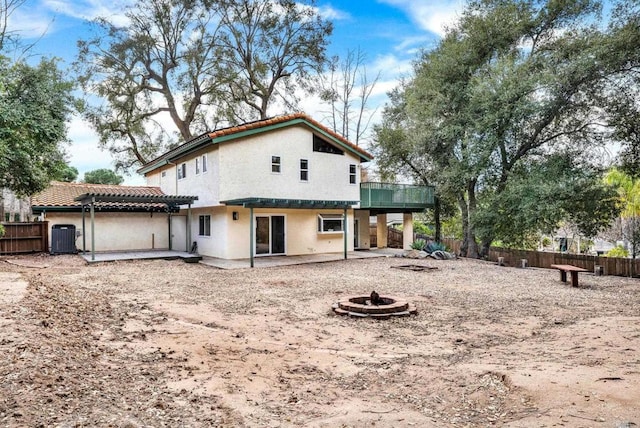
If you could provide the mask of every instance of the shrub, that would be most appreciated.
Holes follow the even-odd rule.
[[[3,225],[1,223],[0,226],[0,237],[4,236],[5,232],[5,229]]]
[[[629,256],[629,253],[623,246],[619,245],[614,248],[608,251],[605,255],[607,257],[621,258],[625,258]]]
[[[426,246],[426,250],[428,253],[432,253],[436,251],[447,251],[447,248],[444,244],[436,242],[431,242]]]
[[[421,251],[424,250],[427,245],[426,241],[422,239],[416,239],[411,245],[411,247],[412,249]]]

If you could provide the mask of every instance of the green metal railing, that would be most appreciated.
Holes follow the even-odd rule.
[[[434,207],[434,188],[431,186],[423,186],[400,184],[386,183],[366,182],[360,184],[360,208],[365,209],[390,209],[419,210]]]

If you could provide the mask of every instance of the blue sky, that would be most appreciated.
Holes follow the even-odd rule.
[[[359,49],[366,54],[367,73],[374,76],[379,70],[382,74],[371,102],[381,106],[386,100],[386,93],[393,88],[400,77],[409,73],[411,69],[411,63],[420,49],[433,47],[442,33],[444,25],[451,24],[463,7],[463,0],[430,1],[426,0],[318,0],[317,5],[321,13],[335,24],[329,51],[329,55],[343,55],[349,50]],[[107,16],[118,19],[126,0],[27,0],[25,4],[11,16],[10,28],[17,31],[28,42],[37,41],[31,54],[61,57],[61,68],[69,67],[75,56],[77,40],[88,36],[86,21],[99,16]],[[69,124],[69,135],[72,145],[68,148],[70,164],[79,169],[81,179],[84,172],[99,168],[112,168],[110,153],[98,150],[96,135],[85,122],[76,117]],[[126,178],[125,184],[144,184],[144,179],[134,175]],[[306,111],[313,116],[314,111]]]

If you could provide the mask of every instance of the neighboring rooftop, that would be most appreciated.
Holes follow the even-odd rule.
[[[295,125],[305,125],[344,149],[357,155],[364,161],[370,161],[374,156],[348,140],[344,137],[321,124],[303,113],[294,113],[251,122],[239,125],[220,129],[200,135],[171,150],[142,166],[137,172],[144,174],[177,158],[202,147],[208,144],[216,144],[264,132]]]

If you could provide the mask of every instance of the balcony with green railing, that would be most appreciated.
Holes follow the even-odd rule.
[[[360,184],[360,208],[376,211],[401,212],[418,212],[434,206],[434,187],[402,184],[367,182]]]

